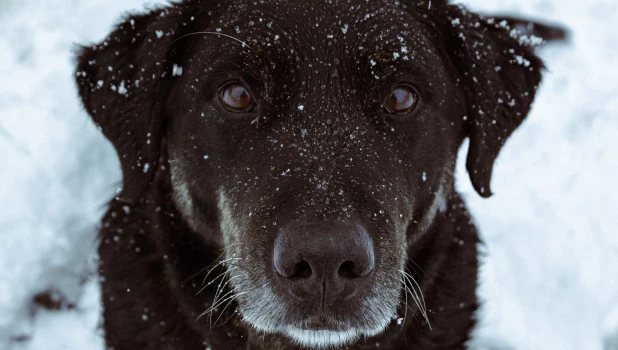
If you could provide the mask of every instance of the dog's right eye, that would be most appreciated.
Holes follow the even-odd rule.
[[[239,82],[229,82],[220,89],[219,96],[220,103],[228,110],[232,112],[249,112],[254,108],[255,104],[254,96],[246,86]]]
[[[408,85],[404,84],[396,87],[392,90],[387,98],[384,103],[384,107],[388,113],[393,114],[406,114],[412,112],[416,107],[418,103],[418,95],[415,89]]]

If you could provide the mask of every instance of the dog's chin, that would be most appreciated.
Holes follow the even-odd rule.
[[[367,338],[375,336],[383,332],[389,322],[385,320],[384,324],[374,329],[364,329],[350,328],[343,330],[315,329],[304,329],[293,326],[287,326],[281,333],[297,344],[303,346],[313,348],[328,348],[344,346],[352,343],[362,337]]]
[[[306,347],[320,349],[325,349],[350,345],[354,342],[362,338],[366,339],[380,334],[386,329],[391,320],[385,319],[377,324],[374,328],[336,327],[303,327],[290,324],[286,325],[282,325],[275,328],[267,327],[258,323],[256,324],[245,319],[253,328],[262,333],[273,334],[278,334],[287,338],[294,344]]]

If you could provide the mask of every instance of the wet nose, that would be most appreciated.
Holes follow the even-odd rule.
[[[375,267],[374,246],[371,238],[363,226],[357,223],[333,223],[325,224],[313,224],[293,225],[281,230],[275,241],[273,260],[275,270],[280,282],[286,287],[289,293],[301,300],[310,300],[330,303],[351,298],[366,283]]]

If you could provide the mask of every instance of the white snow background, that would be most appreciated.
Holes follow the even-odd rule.
[[[572,31],[569,42],[549,45],[540,51],[548,69],[531,115],[506,145],[497,162],[492,185],[495,195],[486,201],[473,192],[462,165],[458,170],[458,186],[472,211],[487,247],[478,295],[484,301],[471,349],[618,349],[618,93],[618,2],[614,0],[471,0],[466,3],[482,12],[529,16],[564,24]],[[70,0],[0,0],[0,349],[102,349],[99,291],[95,275],[95,231],[108,199],[114,195],[121,176],[116,156],[110,144],[102,137],[80,105],[74,82],[74,44],[101,41],[124,12],[143,9],[144,1]],[[59,311],[50,311],[34,306],[33,295],[52,289],[76,307]]]

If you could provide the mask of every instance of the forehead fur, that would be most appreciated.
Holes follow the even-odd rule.
[[[398,2],[374,1],[349,1],[344,8],[339,2],[327,1],[320,2],[280,1],[266,2],[235,2],[218,6],[213,10],[200,14],[201,18],[196,18],[195,32],[205,31],[213,34],[203,36],[201,41],[211,50],[220,52],[222,56],[230,56],[245,51],[249,51],[290,61],[331,64],[342,58],[354,59],[359,64],[363,63],[373,66],[387,63],[413,61],[418,64],[435,59],[435,40],[429,40],[439,34],[431,27],[436,27],[436,23],[430,23],[429,19],[437,16],[428,16],[429,9],[422,7],[411,7]]]

